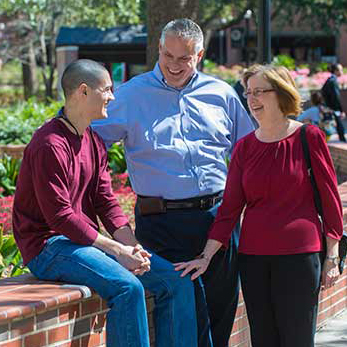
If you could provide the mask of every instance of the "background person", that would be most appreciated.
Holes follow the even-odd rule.
[[[325,134],[327,141],[334,132],[333,128],[333,124],[336,124],[333,120],[334,115],[334,111],[324,105],[324,100],[322,95],[320,91],[315,91],[311,93],[311,102],[312,106],[307,109],[300,114],[297,118],[298,121],[303,122],[307,122],[311,124],[315,125],[321,128]]]
[[[259,124],[259,128],[239,141],[235,148],[229,168],[227,182],[222,204],[219,208],[215,221],[209,233],[209,239],[199,259],[176,265],[177,270],[183,270],[182,277],[194,270],[191,278],[195,279],[205,272],[218,249],[227,247],[233,226],[245,207],[239,246],[239,260],[242,290],[246,306],[251,332],[252,347],[314,347],[314,336],[316,324],[318,300],[321,277],[323,288],[328,288],[334,284],[338,277],[338,241],[342,235],[342,211],[333,164],[322,131],[311,124],[306,129],[307,140],[309,144],[312,166],[322,200],[324,215],[324,236],[327,242],[327,255],[321,271],[320,253],[322,249],[322,239],[321,226],[314,203],[312,186],[307,171],[300,135],[301,123],[287,117],[300,113],[300,96],[287,69],[283,67],[254,65],[245,72],[243,77],[249,108]]]
[[[106,107],[109,101],[114,99],[111,89],[112,83],[107,70],[99,64],[90,60],[77,60],[67,67],[61,79],[66,103],[57,116],[38,129],[25,150],[17,183],[13,212],[13,231],[24,262],[38,279],[75,283],[91,287],[107,302],[110,309],[107,315],[107,347],[149,347],[148,329],[144,290],[143,286],[151,291],[155,297],[156,347],[188,347],[197,345],[197,334],[193,285],[191,281],[181,281],[169,262],[144,250],[135,237],[112,191],[110,178],[107,168],[107,154],[103,142],[89,127],[91,120],[107,118]],[[98,216],[113,239],[108,238],[99,234]]]
[[[132,187],[138,197],[135,214],[136,220],[136,236],[145,247],[172,262],[186,261],[200,254],[206,242],[208,229],[213,220],[224,189],[227,170],[225,162],[237,140],[253,130],[252,122],[240,102],[234,90],[226,83],[197,71],[196,67],[203,57],[203,35],[199,25],[188,19],[177,19],[167,24],[162,32],[159,44],[159,60],[153,71],[139,75],[119,87],[115,93],[116,102],[112,102],[108,108],[109,118],[93,123],[93,127],[101,136],[107,145],[124,138],[128,171]],[[212,346],[210,331],[211,326],[214,347],[227,347],[238,301],[238,272],[236,264],[236,253],[238,234],[238,228],[234,233],[228,249],[219,251],[207,273],[195,283],[199,338],[199,346]]]
[[[343,69],[341,64],[331,64],[329,71],[331,72],[331,76],[326,81],[322,88],[322,94],[324,98],[326,106],[330,108],[335,111],[334,117],[336,124],[336,128],[338,135],[340,141],[347,142],[344,134],[345,130],[342,121],[343,118],[345,118],[345,114],[342,108],[340,92],[338,83],[337,78],[342,75]]]

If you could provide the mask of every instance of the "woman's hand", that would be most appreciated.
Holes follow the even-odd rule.
[[[191,275],[191,280],[194,280],[205,272],[208,267],[210,260],[202,255],[200,258],[196,259],[186,262],[176,263],[174,264],[175,268],[175,271],[179,271],[183,270],[182,274],[179,276],[183,277],[185,276],[193,270],[197,270]]]
[[[208,267],[211,260],[214,254],[221,248],[222,244],[221,242],[213,239],[208,239],[204,249],[202,253],[196,259],[186,262],[182,262],[173,264],[175,267],[175,271],[179,271],[183,270],[181,277],[185,276],[193,270],[197,270],[191,275],[191,280],[194,280],[205,272]]]
[[[326,243],[327,249],[326,258],[324,261],[322,271],[322,289],[324,290],[329,288],[334,285],[337,280],[339,276],[338,261],[337,263],[339,251],[339,240],[326,236]]]
[[[333,286],[337,280],[340,274],[339,272],[338,265],[335,264],[331,259],[327,258],[326,258],[323,265],[322,274],[322,289],[324,290],[329,288]]]

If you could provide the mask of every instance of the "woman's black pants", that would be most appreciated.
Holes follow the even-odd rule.
[[[291,255],[251,255],[239,254],[239,261],[242,290],[246,306],[251,332],[252,347],[314,347],[314,338],[316,326],[321,269],[319,253],[306,253]]]

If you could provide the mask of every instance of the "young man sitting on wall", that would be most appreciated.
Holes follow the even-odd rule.
[[[63,281],[92,287],[107,302],[110,309],[107,316],[107,347],[149,347],[144,288],[150,290],[155,296],[156,347],[196,347],[197,340],[194,292],[192,282],[175,271],[171,263],[143,249],[136,239],[111,189],[110,177],[107,171],[107,154],[102,140],[88,127],[93,119],[107,118],[106,106],[113,99],[111,79],[106,69],[96,62],[89,60],[77,60],[67,67],[61,80],[66,102],[56,117],[37,130],[25,151],[18,179],[13,210],[13,231],[25,263],[36,277],[44,280]],[[100,235],[97,215],[113,239]]]

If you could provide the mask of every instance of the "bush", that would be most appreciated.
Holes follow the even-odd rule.
[[[205,58],[204,63],[204,67],[203,71],[208,74],[212,75],[224,80],[224,81],[232,86],[240,79],[241,74],[243,70],[243,67],[238,65],[234,65],[233,67],[229,68],[226,67],[222,65],[218,65],[212,61]]]
[[[115,143],[109,148],[108,152],[108,156],[109,166],[113,174],[118,174],[123,173],[126,171],[127,167],[126,163],[124,147],[122,143]]]
[[[37,102],[35,99],[31,99],[26,102],[22,102],[6,108],[0,109],[0,121],[1,125],[0,132],[0,144],[26,144],[30,141],[33,134],[36,129],[43,124],[45,120],[54,116],[62,105],[61,102],[53,101],[48,105],[41,102]]]
[[[0,225],[0,277],[12,277],[20,275],[26,273],[30,272],[28,268],[23,266],[23,260],[20,252],[14,238],[13,234],[5,235],[4,236]]]
[[[273,58],[272,64],[276,66],[283,66],[287,68],[289,70],[294,70],[296,66],[295,63],[295,59],[287,55],[278,55]]]
[[[328,71],[328,63],[326,62],[320,62],[322,63],[318,63],[316,66],[316,72],[323,72]]]
[[[8,196],[14,194],[15,190],[16,183],[19,172],[21,161],[20,159],[11,158],[11,157],[5,154],[0,160],[0,196]]]

